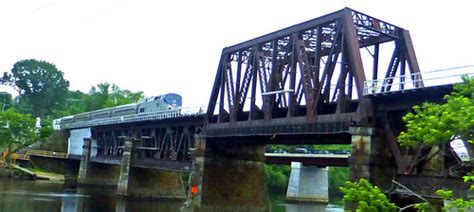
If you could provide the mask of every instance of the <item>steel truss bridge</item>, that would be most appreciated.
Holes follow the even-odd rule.
[[[376,153],[376,157],[389,156],[395,165],[398,175],[417,175],[419,166],[435,153],[424,146],[417,149],[400,149],[395,137],[405,128],[401,118],[413,106],[427,101],[443,103],[443,96],[452,91],[452,84],[458,82],[461,74],[473,75],[474,71],[468,67],[425,73],[421,72],[408,30],[348,8],[333,13],[252,39],[223,49],[219,62],[206,114],[159,113],[143,117],[125,117],[67,126],[68,130],[92,126],[93,137],[97,142],[97,157],[120,157],[124,136],[137,138],[140,157],[153,161],[180,161],[189,163],[194,146],[194,135],[203,134],[208,141],[251,142],[265,144],[351,144],[351,127],[370,127],[379,130],[385,146]],[[456,162],[450,152],[446,157],[449,165]]]

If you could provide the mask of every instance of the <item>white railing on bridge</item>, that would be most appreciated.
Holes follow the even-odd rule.
[[[425,87],[429,87],[452,84],[458,83],[462,81],[461,76],[474,76],[474,66],[472,65],[470,66],[465,66],[446,69],[437,70],[428,72],[417,73],[397,76],[389,78],[374,80],[369,80],[365,81],[364,86],[364,96],[389,93],[398,91],[411,90]]]
[[[119,124],[137,122],[157,120],[173,118],[184,117],[199,115],[203,114],[204,110],[201,108],[185,108],[181,110],[170,110],[154,112],[136,114],[121,116],[106,118],[77,122],[65,124],[61,124],[61,129],[67,129],[87,127],[104,125]]]

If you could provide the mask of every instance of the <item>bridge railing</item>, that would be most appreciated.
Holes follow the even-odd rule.
[[[65,129],[85,127],[115,124],[136,122],[145,121],[165,119],[196,115],[203,114],[203,110],[194,108],[185,108],[181,110],[171,110],[161,111],[146,113],[142,113],[129,115],[113,117],[84,121],[65,124],[61,124],[61,129]]]
[[[458,67],[438,70],[427,72],[418,73],[402,75],[383,79],[371,80],[365,81],[364,86],[364,96],[368,96],[372,95],[383,94],[399,91],[410,90],[426,87],[430,87],[458,83],[462,81],[462,76],[474,76],[474,66],[464,66]]]
[[[26,152],[22,153],[12,153],[12,159],[17,160],[28,160],[30,159],[30,155],[45,157],[58,158],[65,158],[63,159],[69,158],[69,154],[65,152],[59,152],[43,150],[29,149]]]
[[[68,158],[68,153],[64,152],[59,152],[43,150],[29,149],[31,150],[27,150],[26,155],[33,155],[46,157],[61,158]]]

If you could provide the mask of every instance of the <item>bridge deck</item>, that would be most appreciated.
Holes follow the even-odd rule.
[[[289,153],[285,154],[275,153],[265,153],[266,163],[269,164],[281,164],[288,165],[292,162],[300,162],[305,165],[314,166],[335,166],[348,167],[350,155],[346,154],[293,154]]]
[[[269,164],[275,164],[288,165],[292,162],[301,162],[305,165],[320,166],[348,166],[348,160],[351,155],[345,154],[304,154],[282,153],[265,153],[266,163]],[[148,159],[139,159],[132,162],[132,167],[167,170],[180,171],[191,171],[191,162]],[[74,155],[69,155],[64,152],[59,152],[30,150],[36,154],[26,154],[29,155],[33,155],[39,157],[44,157],[60,159],[76,160],[80,160],[81,158]],[[121,157],[117,156],[94,156],[96,157],[91,157],[90,162],[114,165],[121,165],[122,161]],[[24,158],[30,159],[27,157],[21,157]]]

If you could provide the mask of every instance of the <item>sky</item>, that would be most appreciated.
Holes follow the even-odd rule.
[[[102,82],[114,83],[123,89],[144,92],[145,96],[153,96],[171,92],[183,95],[183,107],[198,107],[207,105],[222,49],[241,42],[348,7],[409,30],[422,72],[440,69],[474,64],[473,56],[474,44],[474,14],[470,1],[408,1],[404,0],[390,1],[295,0],[289,1],[273,0],[207,1],[177,0],[173,1],[139,0],[0,0],[0,74],[10,71],[16,61],[27,59],[34,59],[47,61],[56,65],[70,83],[70,90],[88,91],[92,86]],[[0,91],[7,91],[17,95],[12,89],[0,85]]]

